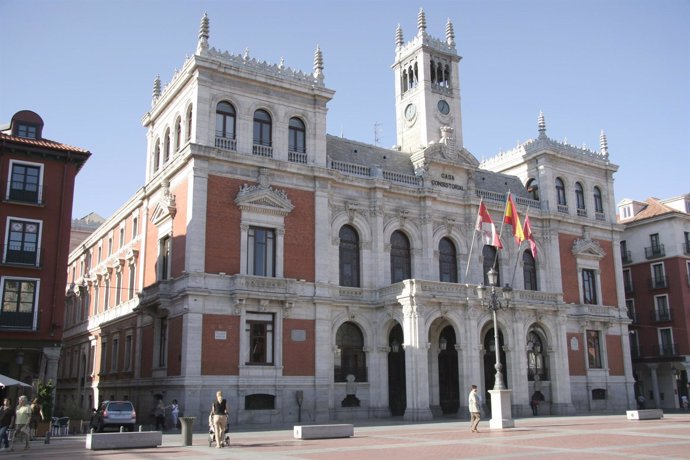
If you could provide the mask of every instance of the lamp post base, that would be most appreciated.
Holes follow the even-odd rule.
[[[489,390],[491,397],[491,410],[490,429],[495,429],[514,428],[514,421],[512,418],[511,402],[512,390],[508,389],[502,390]]]

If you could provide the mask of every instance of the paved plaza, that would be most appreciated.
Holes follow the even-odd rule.
[[[525,418],[515,420],[515,429],[489,430],[486,418],[480,423],[480,433],[470,433],[469,421],[446,421],[410,424],[392,421],[380,422],[376,424],[355,424],[355,437],[343,439],[295,440],[291,428],[269,431],[241,431],[231,433],[231,447],[219,449],[208,447],[208,433],[195,433],[192,446],[182,447],[182,434],[165,434],[160,448],[110,451],[86,451],[84,436],[70,436],[52,439],[50,444],[35,440],[27,452],[20,447],[14,452],[1,452],[0,456],[5,458],[60,459],[176,459],[193,460],[200,459],[289,460],[316,459],[341,460],[394,459],[398,460],[485,459],[511,458],[516,459],[554,458],[571,459],[690,459],[690,413],[666,414],[662,420],[629,421],[624,415]]]

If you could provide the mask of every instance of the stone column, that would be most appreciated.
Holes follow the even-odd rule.
[[[652,385],[652,389],[654,398],[655,408],[660,408],[660,396],[658,380],[657,371],[658,364],[646,364],[650,370]]]
[[[402,301],[403,305],[403,328],[405,340],[406,391],[407,403],[404,419],[408,421],[420,421],[434,419],[430,408],[429,387],[429,371],[428,352],[429,344],[426,338],[426,329],[422,315],[417,311],[418,307],[414,302],[413,298],[408,297]]]
[[[60,356],[60,347],[43,347],[43,354],[46,360],[45,374],[44,379],[45,383],[51,379],[54,385],[57,381],[57,371],[58,363]]]

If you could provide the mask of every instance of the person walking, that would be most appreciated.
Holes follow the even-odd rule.
[[[213,417],[213,421],[216,444],[216,448],[221,448],[227,424],[227,416],[228,412],[227,407],[227,401],[223,397],[222,391],[218,390],[216,394],[216,400],[213,402],[211,412]]]
[[[0,408],[0,451],[10,448],[9,440],[8,431],[15,421],[15,412],[11,405],[11,401],[7,398],[3,399],[3,404]]]
[[[179,407],[177,399],[173,399],[171,406],[171,412],[173,424],[173,426],[176,430],[178,427],[179,411]]]
[[[156,422],[156,431],[160,430],[165,432],[165,405],[162,399],[159,399],[156,407],[154,411],[155,418]]]
[[[30,428],[29,426],[31,418],[31,408],[27,403],[27,397],[23,395],[19,397],[17,407],[15,414],[15,431],[14,438],[10,447],[10,451],[14,451],[14,446],[20,437],[24,438],[25,445],[24,450],[29,449],[30,445]]]
[[[478,432],[478,425],[480,421],[481,417],[479,398],[477,394],[477,386],[472,384],[468,399],[468,403],[469,409],[471,416],[471,432]]]
[[[42,406],[38,398],[34,398],[31,403],[30,410],[31,410],[30,425],[31,440],[35,439],[36,434],[39,422],[45,420],[44,415],[42,410]]]

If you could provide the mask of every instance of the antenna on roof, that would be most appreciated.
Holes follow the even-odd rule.
[[[381,123],[375,122],[374,125],[374,145],[377,147],[380,141],[380,137],[379,135],[381,131],[380,126],[381,128]]]

